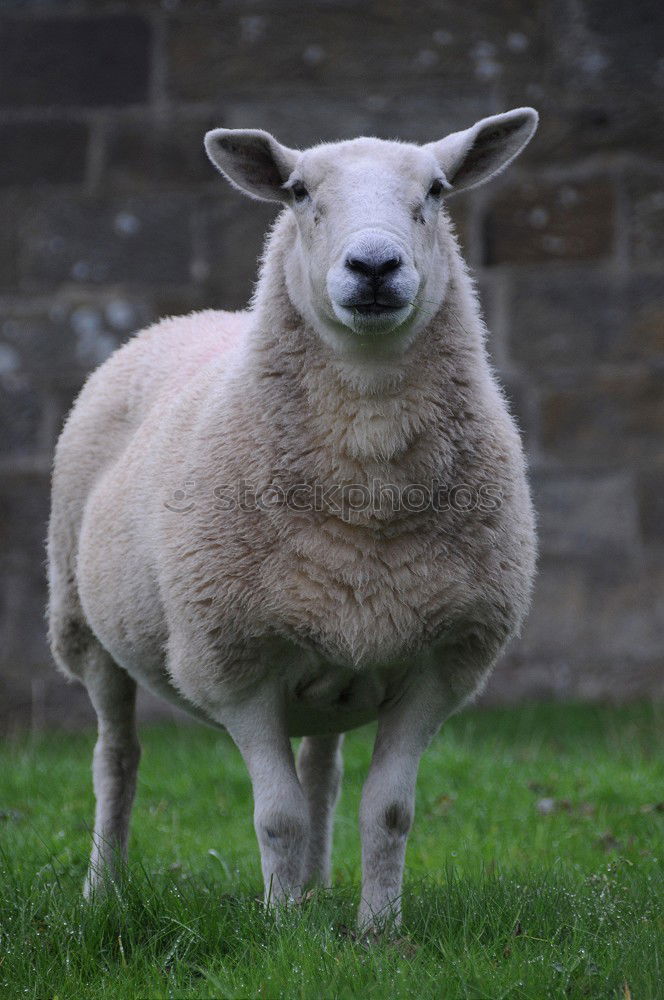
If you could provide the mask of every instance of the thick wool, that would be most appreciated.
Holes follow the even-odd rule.
[[[286,901],[312,879],[328,880],[332,817],[341,775],[340,733],[377,717],[378,738],[361,810],[364,873],[360,921],[363,927],[399,919],[399,894],[419,757],[443,720],[481,687],[504,644],[518,631],[528,608],[535,556],[533,517],[519,436],[486,357],[485,332],[475,293],[443,206],[429,222],[414,220],[415,264],[427,254],[436,264],[421,278],[422,298],[403,330],[384,338],[334,331],[333,320],[319,319],[316,262],[331,255],[332,238],[321,246],[320,224],[286,207],[268,239],[252,309],[238,313],[211,311],[167,319],[136,336],[90,377],[68,418],[56,452],[49,540],[50,632],[53,654],[61,669],[85,682],[100,719],[94,769],[97,811],[94,851],[86,891],[92,892],[125,844],[139,754],[133,716],[136,681],[208,722],[228,728],[248,764],[256,803],[255,819],[268,898]],[[274,142],[268,171],[239,132],[234,136],[226,174],[260,196],[274,196],[296,166],[317,191],[334,184],[334,163],[367,177],[367,165],[393,179],[430,169],[417,148],[372,139],[318,148],[301,157]],[[488,486],[497,503],[470,503],[470,509],[394,509],[392,490],[414,485],[468,488],[463,497],[481,497]],[[500,163],[470,165],[465,187],[478,182],[516,155],[508,116],[497,116],[488,137],[503,150]],[[487,131],[478,127],[450,138],[441,154],[446,184]],[[270,501],[301,484],[335,498],[322,509]],[[341,218],[341,235],[351,232],[338,191],[324,211]],[[305,735],[296,768],[288,740],[291,735]],[[375,211],[381,231],[389,229],[389,206]],[[361,508],[353,502],[352,485],[373,499]],[[307,239],[311,241],[311,281],[304,278]]]

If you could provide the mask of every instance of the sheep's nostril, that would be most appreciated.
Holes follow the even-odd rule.
[[[351,270],[369,276],[373,276],[374,272],[373,264],[370,261],[361,259],[356,257],[349,257],[346,261],[346,267]]]
[[[352,256],[346,259],[345,264],[348,269],[373,279],[380,278],[389,273],[395,270],[401,265],[402,261],[400,257],[394,256],[383,260],[376,256],[368,256],[364,258]]]
[[[376,267],[376,273],[378,276],[382,276],[398,268],[401,264],[401,259],[395,256],[388,259]]]

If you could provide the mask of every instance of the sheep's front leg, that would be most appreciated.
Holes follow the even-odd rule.
[[[307,801],[309,822],[309,832],[305,852],[303,872],[303,884],[318,883],[326,886],[330,885],[331,866],[332,832],[335,806],[338,798],[343,768],[341,749],[343,736],[336,735],[304,737],[300,745],[297,760],[297,772]]]
[[[254,797],[254,823],[261,854],[266,903],[285,903],[301,894],[303,882],[303,866],[309,827],[307,804],[297,776],[292,749],[278,700],[267,697],[259,697],[234,710],[223,722],[243,756],[251,778]]]
[[[448,691],[432,672],[420,676],[396,703],[387,708],[379,717],[378,728],[371,765],[363,790],[360,812],[363,878],[361,902],[358,917],[358,925],[361,930],[380,929],[389,925],[399,925],[401,917],[401,892],[407,837],[413,820],[416,778],[421,755],[455,704]]]

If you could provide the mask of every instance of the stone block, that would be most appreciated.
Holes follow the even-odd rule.
[[[610,363],[633,361],[652,361],[664,355],[664,278],[658,274],[631,273],[617,276],[608,268],[588,267],[561,272],[521,273],[513,275],[510,287],[509,353],[511,358],[528,367],[530,374],[536,378],[540,369],[592,367],[599,361]]]
[[[4,679],[19,685],[19,692],[23,699],[31,695],[31,683],[35,677],[35,669],[52,663],[46,637],[46,625],[45,616],[47,597],[47,587],[44,566],[45,553],[44,548],[32,558],[27,557],[10,563],[0,562],[1,577],[0,594],[0,633],[3,637],[2,672]]]
[[[611,564],[611,553],[582,562],[570,556],[542,556],[535,585],[533,606],[521,637],[511,645],[508,655],[501,662],[487,693],[489,700],[517,701],[529,697],[616,699],[661,695],[664,691],[662,648],[664,640],[664,606],[660,598],[663,584],[661,562],[649,557],[620,562],[618,573]]]
[[[53,183],[81,183],[85,176],[89,127],[81,122],[57,121],[5,122],[0,125],[0,147],[3,151],[0,160],[0,185],[26,185],[44,182]]]
[[[18,275],[17,268],[18,247],[17,238],[17,216],[19,205],[19,200],[14,192],[1,192],[0,197],[0,215],[2,222],[0,229],[0,289],[11,289],[15,287]]]
[[[561,273],[549,271],[514,275],[510,285],[508,349],[511,358],[528,368],[529,377],[537,378],[539,368],[555,366],[575,368],[594,364],[599,356],[606,357],[609,345],[615,343],[624,325],[624,311],[622,298],[614,276],[607,270],[590,267]]]
[[[653,87],[662,86],[661,43],[664,20],[661,4],[656,0],[643,0],[631,6],[619,3],[607,3],[602,0],[578,0],[572,6],[565,0],[556,0],[549,6],[550,28],[556,33],[555,60],[551,81],[563,94],[605,98],[607,94],[621,98],[626,94],[638,92],[650,93]]]
[[[49,507],[50,483],[48,474],[29,474],[4,475],[0,484],[0,548],[5,558],[11,558],[18,564],[31,566],[38,575],[42,574],[45,557],[45,544]]]
[[[217,101],[229,94],[243,94],[255,90],[276,94],[297,93],[308,87],[319,93],[349,94],[354,102],[362,92],[375,88],[389,93],[454,87],[456,94],[473,93],[490,102],[502,76],[525,79],[552,42],[543,30],[543,12],[533,5],[507,0],[492,4],[486,0],[473,6],[447,6],[444,11],[435,1],[413,6],[380,3],[375,0],[358,7],[354,4],[309,4],[304,18],[301,4],[286,2],[279,6],[259,1],[250,8],[230,8],[220,17],[175,16],[171,21],[168,45],[170,94],[176,99]]]
[[[605,572],[603,563],[599,562],[589,570],[587,586],[588,598],[587,611],[593,651],[601,656],[630,657],[661,659],[664,648],[664,567],[658,550],[647,550],[643,557],[630,567],[624,567],[621,576],[612,578]]]
[[[153,315],[156,319],[165,317],[186,315],[192,312],[213,307],[214,294],[208,287],[198,285],[169,289],[154,289],[150,299]]]
[[[0,458],[5,459],[23,458],[41,453],[44,448],[44,437],[43,430],[45,422],[44,402],[32,379],[13,369],[18,363],[17,356],[9,349],[0,347],[0,449]]]
[[[607,88],[595,93],[576,87],[573,94],[567,95],[558,87],[549,84],[531,97],[540,115],[540,123],[536,136],[518,162],[522,165],[549,167],[555,164],[573,164],[584,158],[613,156],[617,154],[639,154],[664,160],[664,132],[659,126],[661,119],[661,99],[655,90],[643,91],[633,88],[621,94]],[[509,87],[506,107],[517,105],[530,97],[520,86]]]
[[[627,463],[646,464],[661,456],[661,429],[664,424],[664,395],[661,375],[657,372],[639,370],[580,376],[553,379],[539,392],[540,412],[540,442],[546,455],[569,467],[593,467],[620,468]]]
[[[106,139],[106,161],[102,184],[118,190],[152,190],[159,187],[213,183],[218,175],[205,153],[203,141],[206,130],[226,124],[223,117],[219,116],[196,116],[160,118],[156,120],[150,118],[116,122],[109,127]]]
[[[630,217],[629,243],[631,258],[639,264],[647,265],[664,260],[664,170],[658,175],[635,174],[628,177],[626,184]]]
[[[484,257],[486,265],[511,264],[539,264],[546,262],[605,258],[612,255],[614,239],[614,185],[606,178],[599,177],[592,180],[559,183],[525,180],[499,190],[488,209],[484,222]]]
[[[260,90],[252,94],[237,96],[231,95],[220,102],[220,125],[233,128],[258,127],[270,131],[283,143],[294,148],[306,148],[324,141],[335,141],[367,135],[423,143],[433,141],[449,133],[469,126],[488,113],[486,98],[457,89],[452,93],[440,93],[432,102],[425,92],[393,91],[384,80],[366,89],[362,88],[350,102],[347,95],[333,87],[318,93],[307,87],[288,95],[287,100],[267,104]]]
[[[0,105],[4,107],[122,106],[147,100],[150,69],[150,29],[145,18],[128,14],[96,17],[67,17],[18,19],[4,18],[0,23]]]
[[[587,616],[588,593],[578,567],[570,561],[554,559],[544,555],[540,558],[533,596],[533,603],[521,636],[511,647],[514,655],[522,659],[546,658],[546,660],[572,658],[578,649],[587,647],[589,622]]]
[[[233,190],[221,188],[217,197],[206,198],[203,203],[204,226],[206,253],[209,269],[206,279],[206,286],[209,291],[208,304],[214,308],[241,309],[246,307],[258,272],[257,259],[261,252],[267,232],[277,213],[277,206],[250,200]]]
[[[113,199],[86,199],[70,197],[42,198],[23,217],[20,228],[22,248],[22,279],[25,287],[47,287],[64,283],[87,285],[122,283],[132,286],[149,285],[187,284],[191,279],[193,252],[192,226],[197,204],[193,196],[164,193]]]
[[[618,559],[630,559],[639,549],[638,517],[633,479],[628,473],[590,474],[544,473],[540,471],[532,477],[533,497],[538,516],[538,528],[540,551],[547,556],[602,556]]]
[[[660,268],[658,273],[646,274],[632,274],[628,280],[626,292],[626,317],[619,357],[626,360],[636,359],[658,364],[664,357],[664,273]]]
[[[134,332],[146,325],[155,317],[146,299],[106,293],[98,296],[69,294],[54,300],[21,299],[0,303],[0,368],[4,357],[6,369],[37,377],[40,383],[80,380]]]
[[[664,468],[661,463],[659,466],[644,470],[639,473],[637,481],[637,495],[639,515],[639,522],[643,540],[646,546],[660,546],[664,544]]]

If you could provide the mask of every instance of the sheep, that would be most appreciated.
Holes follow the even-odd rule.
[[[93,766],[96,812],[85,895],[92,896],[124,861],[140,751],[134,714],[137,682],[229,734],[244,758],[252,785],[266,903],[288,905],[311,883],[329,884],[333,816],[342,774],[341,743],[345,732],[377,719],[375,745],[361,800],[362,880],[358,927],[377,930],[400,924],[404,858],[420,757],[446,718],[480,690],[502,648],[518,631],[528,610],[535,560],[534,520],[519,435],[488,361],[482,316],[444,204],[447,197],[485,182],[507,166],[531,139],[538,122],[534,109],[522,108],[490,117],[426,146],[364,137],[295,151],[262,130],[215,129],[204,137],[209,158],[231,184],[252,197],[284,206],[268,238],[251,307],[243,312],[204,311],[159,322],[131,339],[91,375],[70,413],[55,452],[48,544],[50,644],[59,668],[85,684],[99,721]],[[303,736],[296,760],[290,742],[294,736]]]

